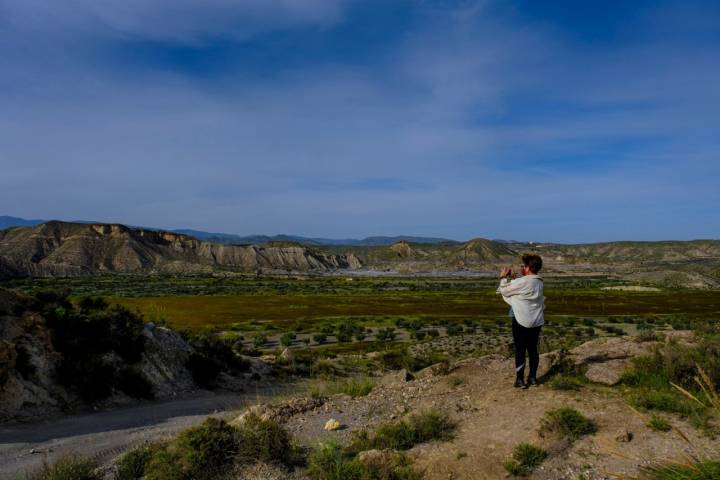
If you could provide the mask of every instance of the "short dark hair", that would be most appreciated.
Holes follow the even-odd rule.
[[[524,254],[522,257],[522,261],[524,265],[528,267],[533,274],[537,274],[541,269],[543,264],[542,259],[539,255],[535,254]]]

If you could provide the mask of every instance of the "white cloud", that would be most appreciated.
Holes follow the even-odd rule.
[[[4,25],[39,33],[49,33],[61,36],[65,34],[116,35],[188,43],[201,42],[209,38],[226,37],[240,39],[271,30],[307,25],[329,26],[341,20],[344,0],[68,0],[64,1],[30,0],[1,0],[0,5]]]
[[[185,226],[240,233],[293,233],[324,236],[406,233],[468,237],[479,235],[521,238],[524,223],[545,219],[535,239],[582,240],[660,236],[668,221],[657,222],[663,211],[671,211],[686,236],[718,236],[718,216],[692,227],[684,219],[701,205],[717,204],[719,198],[710,181],[720,175],[715,130],[720,69],[707,62],[707,54],[678,46],[670,61],[650,44],[619,49],[609,53],[586,52],[535,29],[495,21],[481,10],[430,19],[396,45],[387,45],[387,58],[370,65],[310,64],[259,79],[229,68],[221,80],[189,78],[157,68],[116,74],[84,61],[82,54],[69,53],[71,61],[48,64],[29,58],[5,61],[0,117],[0,204],[6,213],[35,217],[107,219],[136,224],[176,227]],[[199,42],[211,31],[232,34],[221,12],[241,4],[214,1],[205,17],[157,26],[158,4],[127,3],[127,11],[75,0],[82,8],[57,24],[68,28],[73,18],[93,18],[112,25],[113,31],[152,38]],[[308,8],[293,21],[323,25],[337,21],[341,4],[287,2],[273,3],[279,10],[271,12],[244,2],[243,18],[267,18],[257,23],[279,27],[291,21],[276,13]],[[395,179],[414,188],[388,189],[352,188],[359,179]],[[567,158],[593,155],[598,165],[588,174]],[[71,15],[52,8],[36,18],[37,25],[49,25],[48,15]],[[611,143],[628,139],[641,142],[636,149],[613,148]]]

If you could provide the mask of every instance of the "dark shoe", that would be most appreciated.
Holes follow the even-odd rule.
[[[527,382],[529,386],[537,386],[538,384],[537,379],[534,377],[530,377],[529,379],[528,377],[528,382]]]
[[[517,388],[527,388],[527,386],[523,380],[519,378],[515,380],[514,387]]]

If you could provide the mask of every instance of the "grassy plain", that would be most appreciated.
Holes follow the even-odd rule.
[[[506,319],[507,306],[495,292],[496,279],[480,277],[364,277],[308,276],[304,277],[206,276],[114,276],[105,277],[20,281],[7,285],[25,291],[66,288],[75,296],[99,295],[143,313],[150,320],[164,320],[173,327],[193,330],[210,327],[246,331],[261,330],[270,325],[275,329],[311,330],[317,324],[347,320],[357,321],[368,327],[391,325],[399,318],[418,319],[426,323],[453,323],[473,320],[482,324]],[[720,290],[662,290],[655,292],[633,292],[601,289],[620,284],[618,280],[599,277],[551,277],[546,279],[546,315],[550,321],[589,317],[601,322],[624,323],[625,317],[655,319],[663,321],[716,319],[720,317]]]

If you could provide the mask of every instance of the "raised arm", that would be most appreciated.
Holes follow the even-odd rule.
[[[515,295],[526,293],[528,291],[527,284],[521,278],[511,282],[508,278],[502,278],[499,286],[496,292],[500,294],[504,297],[509,297]]]

